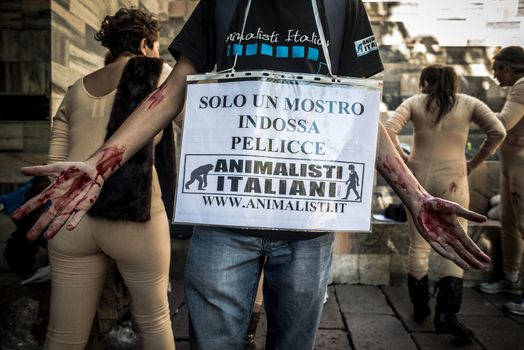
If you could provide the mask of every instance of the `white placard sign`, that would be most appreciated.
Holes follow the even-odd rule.
[[[330,79],[303,75],[292,80],[289,73],[269,72],[245,73],[250,78],[221,79],[217,82],[217,75],[190,77],[188,86],[174,222],[210,225],[312,231],[338,231],[342,230],[369,231],[380,100],[382,88],[381,82],[361,79]]]

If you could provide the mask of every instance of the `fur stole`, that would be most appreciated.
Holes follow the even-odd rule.
[[[106,180],[99,197],[88,213],[92,216],[115,220],[125,220],[143,222],[150,220],[152,168],[154,162],[158,174],[164,203],[168,217],[172,216],[175,184],[175,159],[173,129],[171,122],[164,130],[160,143],[154,148],[152,141],[147,144]],[[107,127],[107,134],[105,140],[109,139],[138,105],[145,98],[157,87],[163,64],[161,59],[138,56],[130,59],[126,65],[117,89],[110,118]],[[155,117],[152,112],[149,117]]]

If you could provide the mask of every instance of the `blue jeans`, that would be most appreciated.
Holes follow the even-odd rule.
[[[219,227],[197,227],[192,238],[185,269],[185,287],[190,323],[190,339],[191,349],[220,350],[243,349],[261,272],[264,268],[264,303],[268,324],[266,343],[266,349],[313,349],[317,330],[319,323],[332,260],[332,250],[334,234],[330,233],[313,239],[290,241],[266,239],[241,235]]]

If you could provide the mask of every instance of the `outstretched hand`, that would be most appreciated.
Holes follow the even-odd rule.
[[[484,222],[486,217],[466,209],[456,203],[439,198],[426,195],[420,202],[414,221],[420,233],[439,254],[453,261],[463,269],[467,269],[470,267],[483,268],[484,264],[489,262],[490,258],[480,250],[477,246],[464,231],[458,222],[457,217],[462,217],[468,220],[476,222]]]
[[[55,177],[54,181],[42,192],[28,201],[23,206],[13,213],[13,219],[18,220],[50,201],[51,205],[49,209],[41,215],[35,224],[27,234],[28,239],[34,240],[45,230],[45,237],[51,239],[67,221],[71,217],[70,221],[67,226],[68,231],[74,229],[95,201],[104,182],[103,176],[98,176],[95,167],[90,168],[85,162],[60,162],[55,164],[22,168],[21,172],[26,175]]]
[[[36,176],[47,176],[56,179],[47,188],[38,195],[29,200],[12,215],[14,220],[18,220],[49,202],[51,203],[50,208],[43,213],[27,234],[28,239],[35,240],[43,231],[46,238],[52,239],[64,224],[71,218],[67,226],[67,230],[73,230],[78,224],[97,199],[105,180],[121,163],[124,149],[116,146],[108,146],[101,151],[99,159],[94,165],[91,161],[81,162],[60,162],[49,165],[26,167],[21,169],[22,174]]]

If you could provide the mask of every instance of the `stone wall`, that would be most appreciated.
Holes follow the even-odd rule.
[[[50,46],[49,3],[45,1],[33,0],[0,0],[0,102],[2,106],[0,113],[0,121],[13,119],[22,120],[42,120],[47,115],[46,110],[48,103],[50,76],[49,64]]]
[[[198,2],[194,0],[111,0],[104,1],[96,0],[51,0],[51,70],[52,74],[51,85],[51,115],[57,109],[65,91],[76,79],[103,66],[103,62],[106,51],[98,42],[94,40],[94,35],[98,30],[103,19],[107,15],[113,14],[122,6],[132,6],[142,8],[157,15],[163,27],[160,40],[161,56],[170,63],[174,62],[166,49]]]
[[[37,164],[46,162],[49,139],[49,120],[58,107],[68,86],[80,77],[98,68],[102,67],[105,51],[94,39],[94,35],[105,15],[112,14],[121,6],[133,6],[143,8],[157,15],[163,26],[161,33],[161,55],[169,64],[174,62],[167,51],[167,47],[199,1],[192,0],[0,0],[0,103],[2,107],[0,113],[0,193],[5,193],[26,179],[17,170],[22,166]]]
[[[12,189],[13,184],[23,181],[23,177],[18,174],[19,166],[41,162],[42,158],[38,156],[34,157],[34,153],[47,151],[47,135],[49,111],[49,104],[51,75],[49,62],[50,56],[50,10],[49,1],[41,0],[0,0],[0,106],[0,168],[0,194]],[[27,152],[26,161],[11,161],[23,152]]]

